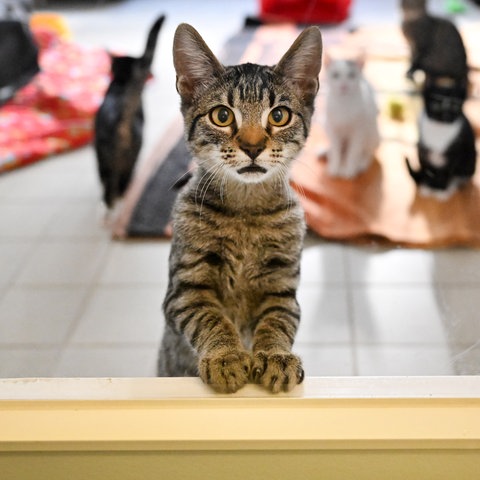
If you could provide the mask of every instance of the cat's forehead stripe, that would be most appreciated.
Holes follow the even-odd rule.
[[[233,89],[229,89],[227,96],[227,100],[228,104],[231,108],[234,108],[235,104],[234,103],[234,91]]]
[[[245,64],[234,67],[231,67],[230,73],[229,84],[231,88],[228,93],[228,101],[231,106],[235,106],[235,99],[244,102],[262,103],[267,99],[272,107],[275,102],[275,94],[272,83],[272,72],[265,67],[253,64]]]

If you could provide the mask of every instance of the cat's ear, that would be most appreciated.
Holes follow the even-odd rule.
[[[318,27],[313,26],[304,30],[295,41],[276,66],[274,70],[283,75],[290,81],[298,87],[303,94],[310,95],[315,95],[318,90],[319,82],[318,77],[321,69],[322,57],[322,38],[321,33]]]
[[[208,84],[224,72],[224,68],[213,54],[200,35],[193,27],[187,24],[180,24],[175,33],[173,45],[173,53],[174,65],[177,76],[177,89],[182,98],[186,99],[191,98],[195,91],[202,88]]]

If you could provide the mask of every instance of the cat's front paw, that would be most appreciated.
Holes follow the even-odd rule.
[[[252,379],[255,383],[259,383],[269,390],[273,393],[277,393],[282,390],[289,391],[295,386],[303,381],[304,377],[304,372],[300,358],[292,353],[275,353],[257,352],[254,356],[252,370]]]
[[[207,354],[200,359],[199,366],[199,374],[201,379],[219,393],[234,393],[246,384],[249,380],[251,365],[251,357],[248,352],[240,350],[235,350],[226,352]]]

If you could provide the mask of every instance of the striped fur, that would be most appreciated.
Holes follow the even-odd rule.
[[[192,27],[182,24],[177,30],[174,43],[174,58],[177,75],[177,88],[181,96],[186,138],[198,165],[193,177],[178,197],[173,214],[173,235],[170,259],[169,285],[164,302],[166,324],[159,357],[159,376],[199,376],[219,392],[234,392],[250,380],[260,383],[272,391],[289,390],[303,379],[301,360],[290,352],[300,319],[300,309],[295,296],[300,272],[300,259],[305,227],[302,211],[288,183],[288,167],[303,145],[308,134],[321,61],[321,35],[316,27],[305,30],[275,68],[249,64],[227,67],[221,65]],[[227,107],[235,119],[225,127],[215,124],[214,108]]]

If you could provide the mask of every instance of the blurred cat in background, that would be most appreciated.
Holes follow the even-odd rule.
[[[476,166],[476,155],[475,136],[472,126],[463,112],[463,106],[465,99],[465,92],[463,85],[459,85],[452,79],[446,77],[435,78],[427,77],[423,90],[424,109],[419,120],[419,133],[418,150],[419,169],[414,169],[407,157],[406,161],[408,170],[419,189],[420,194],[424,196],[432,196],[440,200],[446,200],[473,176]]]
[[[458,84],[467,88],[467,81],[468,71],[466,50],[461,36],[456,26],[447,19],[431,15],[427,11],[427,0],[401,0],[402,21],[401,25],[402,31],[409,45],[411,53],[411,64],[406,76],[412,79],[416,71],[421,70],[428,76],[439,77],[437,76],[453,78]]]
[[[106,206],[110,209],[114,206],[116,200],[123,196],[130,182],[142,144],[144,120],[142,101],[142,95],[145,83],[151,72],[151,66],[154,56],[158,35],[165,17],[161,16],[155,22],[149,32],[145,50],[142,56],[138,57],[124,56],[113,56],[111,69],[112,79],[105,96],[104,100],[95,117],[95,139],[94,143],[100,179],[103,187],[103,199]]]
[[[325,58],[327,84],[325,129],[329,139],[330,145],[327,155],[327,171],[329,175],[337,177],[352,178],[369,168],[380,140],[377,122],[378,110],[373,89],[363,74],[363,59],[353,60]]]

